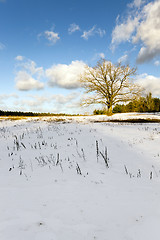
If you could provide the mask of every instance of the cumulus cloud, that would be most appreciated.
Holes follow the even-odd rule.
[[[49,86],[53,87],[54,86],[58,86],[62,88],[71,89],[80,87],[79,86],[79,82],[78,80],[80,75],[83,71],[85,66],[85,63],[81,61],[72,61],[70,65],[62,64],[54,65],[50,68],[46,70],[46,75],[49,80]]]
[[[113,50],[116,46],[117,45],[121,43],[121,42],[130,41],[131,39],[132,34],[133,34],[137,27],[139,23],[139,18],[137,17],[133,18],[129,17],[127,20],[127,21],[117,25],[116,26],[113,31],[112,34],[112,48]]]
[[[99,28],[95,27],[97,26],[95,24],[90,30],[86,31],[85,30],[81,36],[83,39],[88,40],[89,38],[90,37],[96,35],[100,35],[98,36],[102,37],[106,34],[105,30],[103,30]]]
[[[133,44],[137,44],[139,41],[143,44],[139,52],[137,59],[137,63],[143,63],[147,61],[151,60],[156,56],[160,55],[160,5],[160,1],[154,1],[146,4],[142,6],[143,1],[134,0],[133,4],[131,4],[135,7],[135,10],[131,12],[127,18],[122,23],[118,23],[114,29],[112,33],[112,48],[115,48],[116,45],[122,43],[120,42],[129,41],[133,43]],[[136,8],[139,8],[138,11]]]
[[[152,2],[145,6],[143,10],[144,15],[144,19],[140,24],[137,31],[135,38],[136,41],[141,40],[144,44],[139,53],[137,60],[138,63],[142,63],[145,61],[151,60],[153,58],[158,55],[160,55],[160,9],[160,1],[154,1],[156,2]]]
[[[160,77],[156,77],[151,75],[146,74],[142,74],[142,75],[137,76],[137,78],[136,82],[145,89],[146,93],[151,92],[152,92],[153,95],[156,96],[160,97]]]
[[[17,65],[16,66],[16,77],[15,75],[16,88],[21,91],[38,90],[44,88],[44,83],[40,82],[40,80],[44,75],[44,71],[42,67],[37,67],[35,62],[29,59],[25,61],[21,60],[21,56],[18,56],[19,62],[21,62]]]
[[[74,23],[70,24],[70,25],[68,29],[68,33],[71,34],[77,31],[80,31],[80,29],[79,25],[78,25]]]
[[[19,90],[23,91],[34,90],[34,89],[38,90],[44,88],[44,83],[42,83],[35,79],[29,74],[25,71],[19,71],[16,76],[15,78],[16,84],[16,88]]]
[[[15,60],[19,61],[23,61],[24,57],[20,55],[19,55],[15,57]]]
[[[160,50],[155,49],[151,49],[147,47],[142,47],[139,52],[138,54],[137,61],[138,64],[141,64],[145,62],[153,59],[154,57],[159,55],[160,54]]]

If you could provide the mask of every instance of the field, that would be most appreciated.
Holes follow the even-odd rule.
[[[160,115],[136,115],[118,114],[110,118],[105,116],[46,118],[24,118],[20,119],[2,118],[0,124],[0,240],[6,240],[129,240],[159,240],[160,232],[160,134]]]

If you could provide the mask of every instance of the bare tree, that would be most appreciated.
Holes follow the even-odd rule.
[[[83,105],[87,105],[99,103],[107,106],[108,110],[108,113],[111,114],[113,105],[114,105],[119,102],[126,102],[131,100],[135,98],[140,92],[140,87],[135,84],[132,83],[130,78],[136,74],[136,68],[130,68],[129,65],[125,66],[122,66],[120,62],[118,65],[115,65],[110,62],[104,59],[99,61],[98,62],[96,66],[92,68],[93,67],[86,66],[86,68],[80,79],[81,85],[86,91],[86,93],[94,93],[89,97],[83,100],[82,103]]]

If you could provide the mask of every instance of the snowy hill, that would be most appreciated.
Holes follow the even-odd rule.
[[[105,122],[106,119],[151,118],[160,120],[160,115],[130,114],[116,114],[112,117],[100,116],[76,117],[48,118],[29,118],[16,121],[1,120],[0,125],[0,191],[1,195],[0,214],[0,240],[6,240],[96,240],[159,240],[160,207],[160,123],[119,123]]]

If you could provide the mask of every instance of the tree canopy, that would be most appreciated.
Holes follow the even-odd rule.
[[[82,104],[88,105],[89,104],[94,104],[99,103],[107,106],[109,114],[111,113],[114,105],[120,102],[127,102],[137,97],[140,92],[140,87],[131,81],[131,77],[136,74],[136,68],[132,68],[128,65],[124,66],[120,63],[116,65],[110,62],[103,59],[98,61],[96,66],[92,67],[86,66],[85,70],[80,79],[81,85],[86,91],[86,93],[94,93],[83,100]]]

